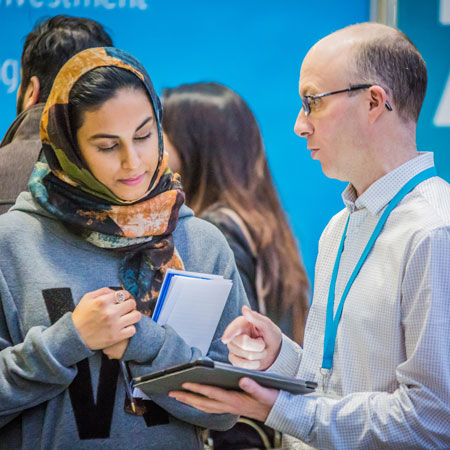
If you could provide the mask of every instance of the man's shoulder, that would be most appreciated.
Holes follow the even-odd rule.
[[[0,148],[4,148],[11,143],[21,141],[25,142],[34,141],[40,141],[40,119],[45,106],[45,103],[38,103],[22,111],[11,124],[6,133],[0,145]]]
[[[31,139],[29,140],[15,140],[1,147],[0,148],[0,168],[13,167],[21,168],[25,166],[34,165],[38,159],[42,146],[41,139]]]
[[[18,195],[22,192],[28,190],[28,182],[34,166],[39,157],[42,145],[40,139],[34,140],[15,140],[7,144],[0,148],[0,213],[6,212],[14,203]]]
[[[5,174],[13,173],[13,171],[22,170],[15,173],[16,177],[22,175],[28,175],[38,158],[42,147],[39,127],[41,114],[44,107],[43,104],[37,104],[22,112],[11,125],[4,137],[0,145],[0,167],[1,179],[3,180]]]
[[[405,206],[406,211],[410,210],[409,214],[413,215],[418,226],[423,226],[431,230],[439,228],[450,227],[450,184],[439,177],[433,177],[419,185],[413,193],[410,200]]]
[[[323,231],[320,238],[320,242],[327,237],[331,230],[335,230],[340,233],[342,233],[345,227],[345,225],[348,215],[348,208],[344,208],[334,215],[330,220]]]

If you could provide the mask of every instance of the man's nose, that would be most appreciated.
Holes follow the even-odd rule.
[[[304,109],[302,108],[299,113],[298,115],[295,123],[294,130],[297,135],[301,137],[305,137],[305,138],[309,136],[313,133],[314,129],[312,124],[304,112]]]

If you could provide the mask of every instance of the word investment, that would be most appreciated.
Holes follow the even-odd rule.
[[[79,8],[91,8],[89,7],[108,9],[106,10],[129,8],[131,9],[136,8],[142,10],[146,10],[148,7],[146,0],[0,0],[0,7],[17,7],[28,6],[36,9],[43,8],[62,8],[66,9]]]

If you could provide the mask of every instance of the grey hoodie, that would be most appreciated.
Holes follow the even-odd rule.
[[[105,357],[101,351],[92,351],[85,345],[73,324],[71,312],[84,294],[102,287],[120,287],[118,275],[120,255],[94,246],[67,231],[65,227],[37,205],[29,193],[22,193],[13,209],[0,218],[0,449],[102,449],[202,449],[200,427],[227,429],[235,423],[236,416],[203,413],[163,395],[153,396],[148,413],[142,417],[124,413],[125,389],[118,363]],[[214,226],[194,217],[190,209],[183,205],[173,239],[187,270],[218,274],[233,280],[233,286],[208,354],[212,359],[227,361],[227,351],[220,338],[227,324],[240,314],[241,306],[247,302],[231,251],[224,238]],[[199,356],[199,350],[188,346],[171,327],[161,327],[146,316],[136,326],[137,331],[130,341],[123,358],[127,361],[134,377],[169,366],[195,359]]]

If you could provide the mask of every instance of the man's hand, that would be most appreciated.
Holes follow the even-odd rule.
[[[253,418],[264,422],[267,418],[277,398],[279,390],[264,388],[250,378],[242,378],[239,383],[240,388],[245,392],[230,391],[215,387],[194,383],[183,383],[182,388],[194,392],[174,391],[170,392],[169,396],[183,403],[187,404],[205,412],[219,414],[228,413]]]
[[[92,350],[104,349],[119,343],[126,348],[127,341],[131,337],[135,334],[136,330],[134,326],[141,318],[141,313],[136,310],[136,303],[127,291],[121,291],[123,295],[119,303],[117,292],[108,288],[104,288],[85,294],[76,307],[72,314],[72,320],[82,339],[87,346]]]
[[[271,366],[280,352],[282,340],[282,334],[280,329],[268,318],[244,306],[242,309],[243,316],[238,317],[228,325],[222,337],[222,342],[228,346],[229,352],[229,360],[233,365],[250,369],[264,370]]]

